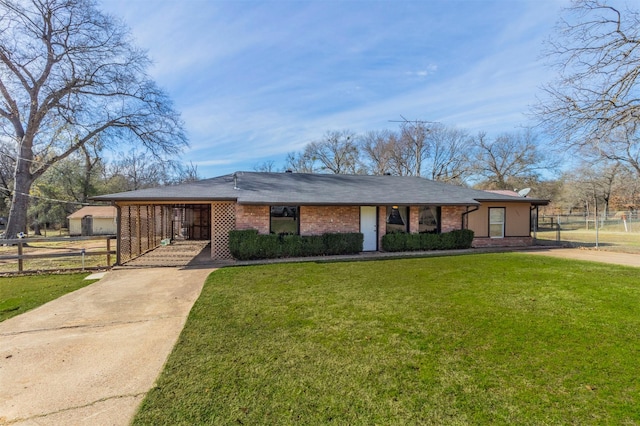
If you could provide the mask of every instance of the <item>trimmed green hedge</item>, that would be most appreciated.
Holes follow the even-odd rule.
[[[473,240],[474,234],[472,230],[457,230],[441,234],[417,234],[397,233],[387,234],[382,237],[382,247],[384,251],[392,252],[407,251],[447,250],[470,248]]]
[[[361,252],[363,247],[363,233],[330,233],[319,236],[277,235],[271,234],[267,235],[259,234],[256,229],[249,230],[233,230],[229,232],[229,248],[234,259],[245,260],[266,259],[288,257],[298,257],[345,254],[355,254]]]

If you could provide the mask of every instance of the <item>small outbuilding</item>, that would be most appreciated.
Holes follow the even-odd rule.
[[[262,234],[320,235],[324,233],[362,233],[364,238],[363,249],[367,251],[381,250],[381,238],[388,233],[443,233],[459,229],[474,230],[473,246],[477,247],[496,246],[507,247],[532,245],[534,241],[532,234],[537,217],[537,206],[549,204],[547,200],[529,198],[514,194],[494,193],[433,181],[419,177],[250,172],[238,172],[231,174],[189,183],[92,197],[96,200],[113,202],[118,211],[118,263],[123,263],[159,245],[167,239],[207,240],[211,242],[211,258],[220,260],[231,258],[228,243],[229,230],[255,229]]]
[[[113,206],[85,206],[67,217],[69,224],[69,232],[70,236],[116,235],[117,231],[117,209]]]

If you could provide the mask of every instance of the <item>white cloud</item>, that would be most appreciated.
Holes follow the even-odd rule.
[[[143,1],[102,0],[114,14],[124,13],[140,45],[148,48],[155,62],[152,75],[166,88],[183,114],[192,145],[185,158],[216,174],[250,166],[271,157],[280,165],[287,152],[301,149],[305,143],[321,137],[327,130],[350,129],[358,132],[395,127],[400,115],[413,119],[434,120],[476,131],[503,132],[527,123],[528,105],[534,102],[537,89],[547,78],[538,60],[540,44],[555,21],[558,11],[568,0],[511,1],[339,2],[169,1],[165,0]]]

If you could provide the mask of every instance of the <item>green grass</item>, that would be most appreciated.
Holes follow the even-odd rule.
[[[88,273],[80,274],[40,275],[9,277],[4,277],[0,278],[0,322],[25,312],[57,298],[65,294],[76,290],[96,281],[94,280],[84,280]]]
[[[636,232],[625,232],[606,230],[599,230],[598,235],[599,248],[604,250],[633,253],[640,253],[640,233]],[[587,230],[582,229],[574,230],[568,230],[562,229],[560,235],[561,241],[565,243],[568,242],[576,246],[595,247],[596,233],[595,229]],[[556,236],[556,231],[543,231],[537,233],[538,240],[550,242],[555,242]]]
[[[285,264],[221,269],[210,275],[181,336],[157,384],[144,401],[133,424],[307,424],[374,425],[435,424],[439,425],[490,424],[576,424],[640,424],[640,377],[638,373],[640,316],[640,269],[517,254],[488,254],[451,257],[360,262]]]

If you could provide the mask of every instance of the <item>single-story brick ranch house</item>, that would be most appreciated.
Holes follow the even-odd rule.
[[[228,246],[228,231],[239,229],[256,229],[261,233],[291,233],[303,235],[318,235],[331,232],[361,232],[364,236],[364,251],[380,250],[382,236],[390,232],[421,232],[442,233],[459,229],[472,229],[475,235],[473,243],[474,247],[497,246],[524,246],[533,244],[531,230],[538,206],[548,204],[548,200],[533,199],[507,193],[482,191],[429,180],[419,177],[253,172],[237,172],[232,174],[183,184],[98,196],[94,200],[111,202],[118,210],[118,263],[123,263],[155,247],[168,238],[211,240],[211,258],[219,260],[232,258]]]

